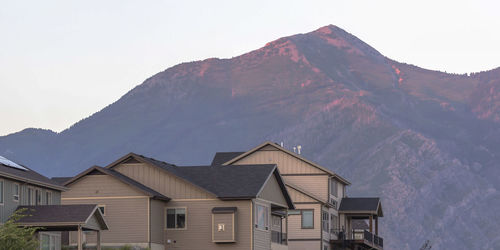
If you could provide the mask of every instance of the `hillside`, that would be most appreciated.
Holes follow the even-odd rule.
[[[287,148],[301,143],[304,155],[342,175],[353,183],[348,191],[349,195],[382,196],[385,216],[382,222],[381,234],[385,239],[386,249],[416,249],[427,239],[432,240],[435,249],[500,249],[500,226],[496,221],[500,216],[492,208],[500,206],[500,165],[500,68],[470,75],[456,75],[428,70],[391,60],[354,36],[335,26],[330,25],[309,33],[280,38],[246,54],[229,59],[210,59],[177,65],[149,78],[114,103],[58,134],[44,130],[28,129],[0,138],[0,154],[50,176],[73,175],[95,164],[104,165],[124,154],[133,151],[180,165],[209,164],[215,151],[244,151],[266,140],[284,141]]]

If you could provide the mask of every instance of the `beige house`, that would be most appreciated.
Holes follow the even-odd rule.
[[[278,144],[271,142],[266,142],[246,152],[220,152],[215,155],[211,165],[233,165],[276,164],[283,178],[296,209],[289,211],[288,226],[288,242],[289,250],[297,250],[312,249],[319,250],[342,249],[383,249],[383,239],[378,236],[378,218],[384,216],[379,198],[346,198],[346,186],[351,184],[348,181],[330,170],[304,158],[300,155],[286,149]],[[358,220],[369,222],[368,230],[353,227],[354,222]]]
[[[129,245],[143,248],[160,249],[246,249],[287,249],[287,211],[295,208],[285,186],[276,164],[180,167],[136,154],[130,153],[105,167],[92,167],[64,183],[69,191],[62,193],[61,204],[98,204],[110,230],[101,233],[101,241],[103,246],[115,247]],[[96,243],[96,233],[89,232],[82,238],[88,247]],[[78,235],[72,233],[67,236],[66,243],[72,245],[76,243]]]

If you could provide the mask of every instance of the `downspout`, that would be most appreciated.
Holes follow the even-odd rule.
[[[252,198],[250,206],[250,213],[251,213],[249,217],[250,217],[250,225],[251,229],[250,234],[251,235],[250,248],[252,250],[254,250],[254,214],[253,210],[254,206],[254,201]]]
[[[148,222],[149,220],[148,227],[148,246],[150,250],[151,248],[151,198],[148,198]]]

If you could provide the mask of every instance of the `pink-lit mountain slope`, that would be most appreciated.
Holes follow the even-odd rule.
[[[126,153],[132,151],[181,165],[208,164],[215,151],[245,151],[265,140],[284,141],[287,148],[301,143],[304,155],[352,180],[349,195],[382,196],[385,215],[381,231],[387,249],[417,249],[427,240],[431,240],[435,249],[500,249],[500,215],[497,211],[500,203],[500,69],[469,75],[455,75],[432,71],[388,59],[371,47],[338,27],[326,26],[310,33],[281,38],[249,53],[229,59],[211,59],[177,65],[151,77],[109,106],[58,134],[43,130],[29,129],[0,138],[0,154],[52,176],[70,175],[96,164],[106,164]]]

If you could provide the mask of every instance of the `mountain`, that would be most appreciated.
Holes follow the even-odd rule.
[[[281,38],[246,54],[228,59],[212,59],[180,64],[151,77],[109,106],[60,133],[45,130],[29,129],[0,138],[0,154],[51,176],[73,175],[95,164],[104,165],[131,151],[181,165],[208,164],[216,151],[245,151],[265,140],[284,141],[287,148],[301,143],[303,155],[342,175],[354,183],[348,190],[349,195],[382,196],[385,215],[380,232],[385,239],[387,249],[417,249],[428,239],[436,249],[500,249],[499,223],[500,215],[494,208],[500,206],[500,154],[500,68],[479,73],[459,75],[428,70],[389,59],[367,44],[338,27],[330,25],[308,33]]]

